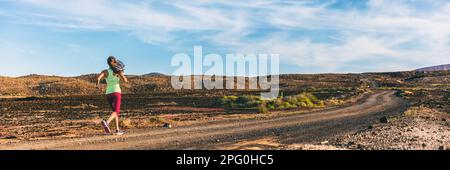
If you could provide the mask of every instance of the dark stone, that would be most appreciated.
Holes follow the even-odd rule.
[[[163,126],[163,127],[168,128],[172,128],[172,125],[168,123],[165,123]]]
[[[8,136],[4,137],[4,139],[17,139],[17,137],[13,135]]]
[[[33,96],[34,97],[30,97],[15,99],[18,101],[29,101],[38,100],[38,98]]]
[[[386,116],[382,116],[384,117],[380,118],[379,122],[380,120],[380,123],[388,123],[389,122],[387,117]]]
[[[360,144],[358,144],[357,147],[357,149],[362,150],[364,149],[364,146]]]

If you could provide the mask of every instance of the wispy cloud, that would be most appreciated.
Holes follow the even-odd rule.
[[[110,31],[125,31],[144,42],[152,44],[178,44],[192,40],[207,43],[219,49],[224,48],[238,52],[252,52],[279,53],[284,63],[297,65],[301,67],[314,67],[323,72],[342,72],[358,70],[365,71],[392,71],[413,68],[420,65],[428,65],[446,63],[450,58],[450,2],[442,0],[431,1],[427,0],[403,1],[370,0],[353,7],[339,7],[343,3],[352,3],[348,1],[307,1],[257,0],[250,2],[231,0],[209,1],[210,0],[140,1],[71,0],[62,1],[56,0],[19,0],[6,2],[23,7],[23,9],[0,10],[0,16],[10,22],[43,26],[56,29]]]

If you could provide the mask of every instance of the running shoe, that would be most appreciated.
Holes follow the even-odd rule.
[[[107,123],[105,122],[107,121],[102,120],[101,124],[103,127],[106,133],[110,134],[111,132],[111,131]]]
[[[121,130],[116,130],[115,135],[123,135],[125,132]]]

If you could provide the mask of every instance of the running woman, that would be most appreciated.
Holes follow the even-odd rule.
[[[111,134],[111,130],[109,125],[112,120],[115,120],[116,130],[115,135],[122,135],[124,132],[120,129],[119,124],[119,120],[121,100],[121,94],[120,81],[127,83],[128,81],[124,74],[124,67],[123,63],[111,55],[107,60],[109,67],[107,70],[103,70],[97,77],[97,88],[101,90],[100,81],[105,78],[106,80],[107,86],[105,94],[110,105],[112,109],[112,113],[106,122],[104,119],[101,123],[104,128],[106,133]]]

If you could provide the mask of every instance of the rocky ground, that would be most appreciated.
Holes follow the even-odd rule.
[[[240,148],[230,148],[233,149],[264,149],[287,150],[450,150],[450,114],[425,107],[411,107],[400,116],[388,117],[382,117],[378,123],[371,125],[352,134],[344,135],[338,135],[328,140],[320,141],[313,143],[305,143],[283,144],[278,141],[273,139],[269,140],[264,139],[248,142],[254,145],[248,145],[242,144]],[[253,147],[257,143],[259,147]],[[243,146],[253,146],[251,147],[242,147]]]
[[[424,107],[413,107],[408,110],[402,116],[389,118],[380,121],[380,123],[370,126],[365,129],[353,134],[336,139],[331,143],[338,148],[372,150],[446,150],[450,149],[450,114],[437,111],[436,110]]]
[[[385,91],[372,94],[360,104],[341,108],[319,111],[309,114],[303,113],[263,119],[245,119],[241,117],[236,120],[221,120],[211,122],[207,125],[203,123],[188,125],[172,128],[155,128],[130,131],[126,135],[118,137],[101,135],[87,136],[83,138],[72,138],[32,141],[25,141],[18,137],[6,134],[0,140],[0,149],[127,149],[194,149],[269,150],[273,149],[292,150],[389,150],[450,150],[450,114],[444,111],[440,111],[426,107],[411,107],[407,109],[400,98],[394,96],[394,92]],[[51,123],[39,122],[43,117],[52,118],[47,112],[37,118],[30,115],[4,114],[2,121],[19,122],[21,117],[31,119],[22,119],[30,121],[35,119],[45,132],[60,133],[65,129],[45,128]],[[65,114],[64,120],[77,121],[76,115]],[[78,126],[72,123],[70,130],[88,126]],[[16,126],[28,129],[28,126],[11,124],[12,127]],[[91,118],[95,118],[96,114],[86,114]],[[62,119],[51,119],[60,123]],[[2,130],[9,126],[0,126]],[[389,117],[382,117],[387,115],[397,115]],[[169,116],[175,117],[174,113]],[[96,123],[97,129],[101,130]]]
[[[219,120],[180,126],[175,125],[173,128],[150,128],[130,130],[125,134],[120,136],[98,134],[89,136],[69,138],[55,138],[30,141],[7,142],[0,145],[0,149],[96,149],[102,150],[109,149],[247,149],[271,149],[299,143],[308,143],[331,138],[338,134],[352,133],[363,127],[367,127],[377,121],[379,117],[386,115],[399,115],[405,107],[405,103],[400,98],[396,97],[394,91],[379,91],[363,97],[360,101],[353,105],[314,111],[306,113],[305,112],[293,113],[289,115],[282,115],[274,117],[243,119],[242,117],[237,119]],[[286,147],[297,147],[295,145]],[[123,115],[128,117],[131,115]],[[313,146],[306,146],[310,148]]]

